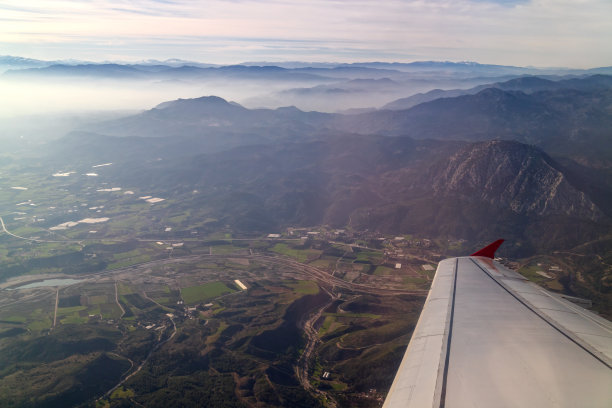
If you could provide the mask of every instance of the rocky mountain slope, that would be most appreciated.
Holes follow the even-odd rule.
[[[464,142],[421,140],[399,137],[345,135],[329,137],[323,140],[243,146],[211,154],[201,154],[191,158],[170,156],[163,160],[135,160],[129,156],[117,161],[107,172],[122,185],[138,185],[178,198],[182,205],[208,208],[212,217],[240,231],[262,233],[290,226],[327,224],[337,227],[347,226],[389,233],[411,233],[432,237],[448,237],[475,242],[501,236],[524,244],[522,250],[526,253],[543,248],[563,247],[597,238],[610,230],[610,219],[595,202],[590,191],[567,174],[569,170],[535,147],[509,141]],[[122,137],[121,141],[142,145],[143,139]]]
[[[440,166],[436,166],[430,174],[432,189],[436,195],[441,196],[452,194],[479,200],[499,208],[507,207],[517,214],[532,215],[564,215],[593,220],[601,219],[603,214],[585,194],[571,185],[557,164],[542,152],[530,146],[514,142],[500,141],[491,141],[468,146],[458,151]]]

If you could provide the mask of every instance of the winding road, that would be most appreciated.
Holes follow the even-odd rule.
[[[52,329],[56,327],[57,315],[59,299],[59,287],[56,291],[56,297],[54,311],[54,316]]]
[[[122,306],[118,299],[118,290],[117,283],[116,279],[114,283],[115,295],[115,299],[116,303],[122,312],[122,313],[119,318],[121,319],[125,314],[126,313],[124,308]]]
[[[173,326],[173,331],[171,335],[166,339],[160,342],[153,347],[149,352],[146,357],[137,368],[137,369],[124,378],[112,388],[104,394],[103,398],[104,397],[111,395],[114,391],[122,385],[129,379],[139,372],[143,368],[150,358],[154,352],[167,342],[171,340],[176,334],[177,330],[175,322],[172,317],[168,316]],[[131,362],[129,358],[123,356],[119,356],[126,359],[127,359]],[[160,340],[162,335],[160,334]]]
[[[302,354],[299,359],[295,369],[296,376],[304,389],[324,397],[328,401],[328,406],[333,408],[337,406],[335,401],[328,393],[314,388],[310,382],[309,375],[308,376],[310,361],[316,347],[320,341],[315,325],[325,310],[339,297],[324,289],[326,293],[330,296],[330,300],[317,309],[308,319],[304,324],[303,329],[307,339],[307,343]]]

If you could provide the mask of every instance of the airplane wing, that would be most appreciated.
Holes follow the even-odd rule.
[[[519,274],[504,267],[493,260],[495,251],[503,241],[499,240],[470,256],[446,259],[440,262],[421,315],[386,400],[382,408],[427,407],[612,407],[612,323],[528,281]]]

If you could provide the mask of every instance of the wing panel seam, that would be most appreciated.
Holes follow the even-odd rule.
[[[454,269],[453,286],[451,301],[449,325],[448,334],[448,338],[446,344],[446,353],[444,369],[443,374],[443,379],[441,391],[440,398],[439,408],[444,408],[445,406],[446,391],[450,357],[452,334],[454,314],[455,302],[456,289],[458,270],[458,266],[459,258],[456,258]]]
[[[532,307],[526,301],[522,299],[510,290],[507,287],[492,276],[477,262],[471,258],[470,259],[481,271],[509,294],[520,303],[537,316],[561,334],[607,367],[612,369],[612,366],[606,360],[606,359],[599,356],[579,341],[551,322],[552,319],[544,317],[544,316]],[[454,293],[453,295],[453,307],[454,305]]]

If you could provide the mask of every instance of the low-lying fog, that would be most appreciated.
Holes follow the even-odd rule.
[[[217,95],[229,100],[242,101],[248,98],[284,89],[288,84],[258,83],[249,81],[233,82],[190,82],[176,81],[160,82],[93,79],[89,80],[81,78],[74,80],[42,80],[8,79],[0,77],[0,115],[2,119],[15,116],[84,111],[131,110],[143,110],[152,108],[162,102],[182,98],[191,98],[209,95]]]
[[[63,79],[45,80],[8,79],[0,77],[0,140],[12,142],[27,140],[33,141],[43,139],[60,137],[86,123],[93,121],[103,121],[133,114],[140,111],[150,109],[163,102],[180,98],[193,98],[208,95],[216,95],[228,100],[243,103],[247,99],[284,89],[288,84],[245,82],[213,82],[191,83],[178,81],[162,82],[93,79],[89,80],[81,78],[74,80]]]
[[[29,115],[42,115],[62,113],[89,112],[150,109],[162,102],[182,98],[192,98],[211,95],[219,96],[227,100],[237,102],[248,108],[275,108],[283,106],[294,106],[307,111],[337,112],[357,108],[377,108],[396,99],[437,88],[449,89],[470,87],[484,80],[454,80],[446,78],[411,79],[399,81],[386,78],[372,79],[336,78],[332,79],[293,81],[268,79],[260,80],[251,78],[237,79],[223,78],[196,80],[171,79],[167,80],[146,80],[53,77],[49,76],[43,77],[29,76],[25,77],[0,75],[0,119]]]
[[[275,108],[285,106],[295,106],[303,111],[343,112],[351,109],[378,108],[394,100],[436,88],[466,88],[474,85],[471,81],[408,81],[400,83],[389,79],[372,79],[358,80],[344,79],[320,81],[300,81],[244,79],[222,79],[193,81],[175,80],[162,81],[90,78],[9,78],[0,76],[0,138],[6,150],[45,140],[58,138],[88,123],[119,118],[152,108],[165,101],[213,95],[239,103],[248,108]]]
[[[59,66],[37,72],[30,70],[12,70],[0,74],[0,137],[6,150],[13,145],[23,146],[38,141],[60,137],[89,123],[114,119],[150,109],[165,101],[214,95],[250,108],[276,108],[286,106],[294,106],[304,111],[336,112],[347,113],[351,110],[378,109],[395,100],[435,89],[467,89],[478,85],[506,80],[521,75],[523,71],[511,72],[502,67],[493,72],[485,67],[466,74],[462,64],[447,71],[436,69],[424,72],[365,68],[346,68],[319,70],[308,68],[292,71],[276,67],[230,67],[217,71],[208,71],[188,66],[154,72],[157,68],[147,67],[134,70],[130,66],[108,65]]]

